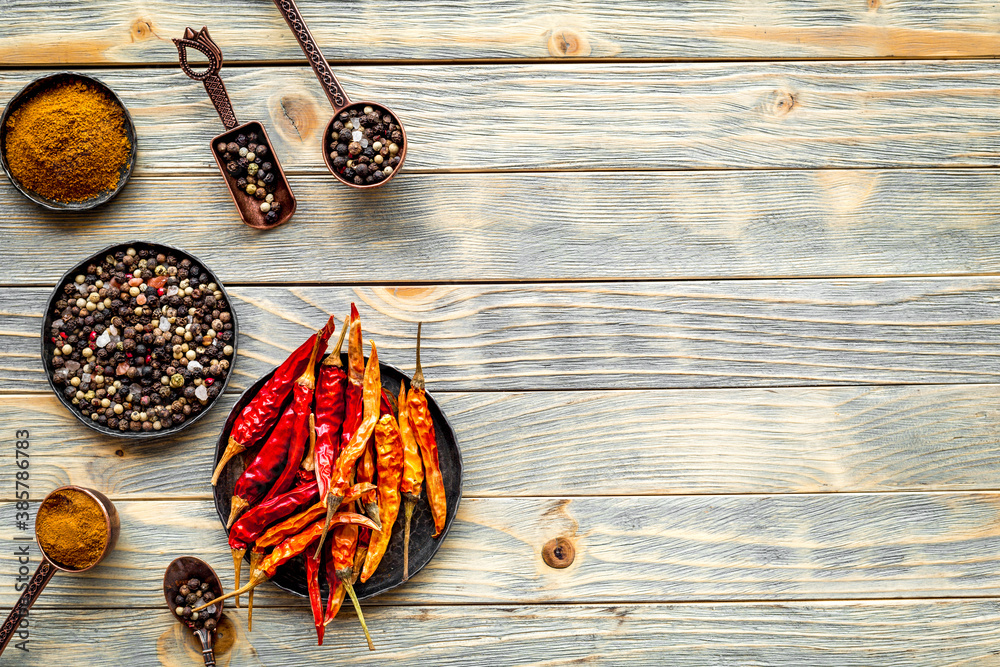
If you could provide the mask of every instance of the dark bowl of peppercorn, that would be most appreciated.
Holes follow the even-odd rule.
[[[43,76],[29,83],[10,100],[0,118],[0,165],[13,185],[24,197],[47,209],[55,211],[84,211],[102,205],[117,195],[130,178],[136,159],[136,131],[129,111],[119,96],[99,79],[76,72],[64,71]]]
[[[384,107],[370,102],[353,103],[335,116],[326,127],[324,158],[329,170],[340,180],[346,184],[359,189],[369,189],[383,185],[393,178],[401,168],[405,159],[407,144],[405,132],[402,125],[393,113]]]
[[[200,260],[181,250],[161,244],[136,241],[108,247],[75,266],[62,277],[48,301],[42,326],[42,357],[48,383],[59,399],[81,423],[104,435],[135,439],[151,439],[173,434],[198,421],[212,407],[228,385],[237,351],[238,322],[222,283]]]

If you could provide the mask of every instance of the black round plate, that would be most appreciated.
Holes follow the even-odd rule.
[[[63,71],[41,77],[29,83],[11,99],[0,119],[0,166],[16,189],[24,196],[44,208],[55,211],[80,211],[92,209],[105,203],[117,195],[129,180],[135,164],[137,148],[136,130],[128,109],[118,95],[108,86],[98,79],[78,72]],[[25,101],[44,89],[66,80],[80,80],[88,82],[107,92],[123,111],[125,122],[125,131],[131,145],[129,160],[120,170],[119,179],[115,187],[86,200],[78,202],[63,202],[47,199],[23,186],[12,174],[6,159],[6,130],[7,120],[11,113]]]
[[[238,349],[239,330],[237,315],[230,298],[223,284],[204,262],[189,253],[168,245],[137,240],[109,246],[78,263],[61,277],[47,302],[41,329],[41,352],[44,371],[50,387],[59,400],[78,420],[89,428],[101,434],[122,439],[141,440],[160,438],[174,434],[192,425],[206,415],[224,393],[234,372]],[[85,272],[87,265],[96,262],[103,262],[106,255],[125,250],[129,247],[173,254],[182,259],[188,259],[202,268],[219,287],[232,314],[233,334],[232,346],[234,350],[229,371],[226,376],[218,396],[207,404],[197,416],[184,422],[179,426],[152,432],[123,432],[103,426],[83,416],[62,393],[54,383],[52,378],[54,369],[51,364],[54,346],[49,337],[50,326],[55,319],[54,307],[63,285],[76,275]]]
[[[433,521],[424,491],[414,510],[411,527],[409,567],[411,577],[421,570],[432,558],[447,535],[454,519],[461,499],[462,483],[462,460],[454,430],[432,396],[427,393],[428,403],[434,423],[439,455],[439,462],[447,497],[447,519],[441,535],[433,539]],[[354,589],[360,599],[370,598],[402,584],[403,540],[403,512],[401,508],[393,528],[388,548],[374,575],[365,583],[358,582]],[[230,512],[231,500],[236,483],[245,468],[257,453],[258,447],[233,458],[224,470],[214,490],[214,499],[220,521],[224,529]],[[304,556],[300,555],[279,568],[271,581],[283,590],[304,597],[308,595]],[[243,409],[273,374],[273,369],[246,390],[233,408],[219,437],[214,462],[218,463],[226,447],[234,422]],[[405,377],[409,389],[411,379],[396,367],[380,362],[382,386],[393,397],[398,396],[401,380]],[[343,357],[346,368],[346,353]],[[323,591],[328,591],[324,582]],[[249,563],[249,551],[246,558]]]

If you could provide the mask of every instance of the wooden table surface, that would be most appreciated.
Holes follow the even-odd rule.
[[[16,601],[15,433],[29,429],[32,512],[46,492],[67,482],[97,488],[112,497],[122,514],[122,540],[107,563],[83,576],[56,576],[30,616],[29,654],[9,647],[3,665],[197,665],[201,658],[164,608],[160,585],[165,565],[182,553],[208,558],[232,586],[230,555],[212,505],[209,480],[215,439],[238,393],[353,299],[384,359],[412,372],[416,322],[423,321],[427,382],[456,428],[466,465],[465,495],[453,529],[433,562],[405,586],[365,604],[378,654],[368,654],[353,611],[343,610],[318,649],[306,602],[265,585],[250,635],[241,609],[224,628],[219,665],[755,665],[794,666],[999,665],[1000,656],[1000,242],[1000,6],[984,0],[751,0],[671,2],[518,0],[478,3],[413,0],[300,3],[314,33],[351,96],[384,102],[403,118],[411,142],[405,171],[384,189],[358,194],[338,184],[323,167],[318,141],[331,109],[278,11],[268,1],[0,0],[0,102],[45,71],[74,69],[94,74],[116,89],[131,110],[140,137],[135,177],[115,201],[92,213],[62,216],[39,210],[0,182],[0,480],[0,607]],[[206,420],[172,440],[134,444],[99,437],[79,425],[48,390],[38,354],[40,320],[48,293],[67,267],[104,246],[132,239],[170,243],[200,256],[228,286],[241,322],[240,354],[229,392]],[[222,127],[202,88],[181,73],[171,38],[206,24],[226,55],[223,74],[240,120],[264,121],[300,202],[291,223],[263,234],[241,225],[206,144]],[[540,549],[555,536],[573,541],[577,559],[567,570],[546,567]]]

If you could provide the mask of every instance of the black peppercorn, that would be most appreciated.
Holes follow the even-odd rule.
[[[267,146],[263,144],[260,144],[255,152],[258,158],[265,158],[269,154],[269,150]]]
[[[334,152],[333,156],[333,165],[335,169],[340,170],[346,168],[347,159],[344,157],[335,153]]]
[[[248,139],[246,135],[239,134],[236,139],[236,143],[241,147],[245,147],[248,143]]]
[[[232,161],[226,164],[226,168],[229,173],[234,175],[241,171],[241,166],[236,162]]]

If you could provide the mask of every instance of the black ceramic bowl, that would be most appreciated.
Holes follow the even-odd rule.
[[[431,560],[446,537],[454,520],[461,499],[462,485],[462,460],[454,430],[429,392],[427,398],[434,424],[439,454],[439,462],[447,498],[447,516],[444,529],[438,538],[433,538],[433,521],[424,490],[412,516],[409,561],[409,573],[411,578]],[[360,599],[370,598],[405,583],[402,576],[404,514],[401,506],[386,552],[375,573],[366,583],[355,583],[355,591]],[[225,468],[214,491],[215,506],[224,530],[230,511],[231,500],[236,482],[260,448],[256,447],[233,458]],[[304,556],[300,555],[279,568],[270,581],[283,590],[304,597],[308,595]],[[233,408],[219,437],[214,461],[216,465],[225,450],[234,422],[243,409],[273,374],[273,369],[247,389]],[[401,380],[405,377],[409,388],[411,379],[395,367],[380,362],[382,386],[393,397],[398,396]],[[343,360],[346,368],[348,359],[344,353]],[[325,595],[328,591],[324,581],[323,589]],[[249,551],[245,557],[249,563]]]
[[[33,81],[20,90],[7,105],[0,119],[0,165],[15,188],[28,199],[47,209],[57,211],[82,211],[92,209],[110,200],[122,189],[130,177],[136,160],[136,133],[132,118],[126,106],[114,91],[100,80],[80,73],[66,71],[47,75]],[[7,121],[11,113],[23,103],[44,89],[67,80],[81,80],[92,84],[96,87],[107,92],[123,110],[125,121],[125,129],[131,145],[131,150],[128,162],[120,171],[118,183],[113,189],[105,191],[92,198],[78,202],[61,202],[48,199],[27,189],[14,177],[7,162]]]
[[[134,440],[152,439],[172,435],[187,428],[205,416],[224,393],[234,372],[238,349],[239,333],[237,315],[232,306],[232,302],[222,283],[203,261],[184,251],[168,245],[141,241],[133,241],[110,246],[88,257],[73,267],[61,277],[47,302],[41,329],[41,352],[44,370],[50,387],[63,405],[82,423],[92,430],[107,436]],[[231,344],[234,350],[229,371],[224,380],[217,397],[208,403],[199,414],[178,426],[151,432],[124,432],[103,426],[83,416],[64,395],[53,380],[53,368],[51,362],[55,345],[49,337],[52,322],[57,318],[54,311],[62,287],[80,273],[84,273],[88,264],[102,262],[107,255],[126,250],[129,246],[138,250],[145,249],[172,254],[181,259],[187,259],[199,265],[209,276],[212,282],[216,283],[230,309],[233,327],[233,340]]]

